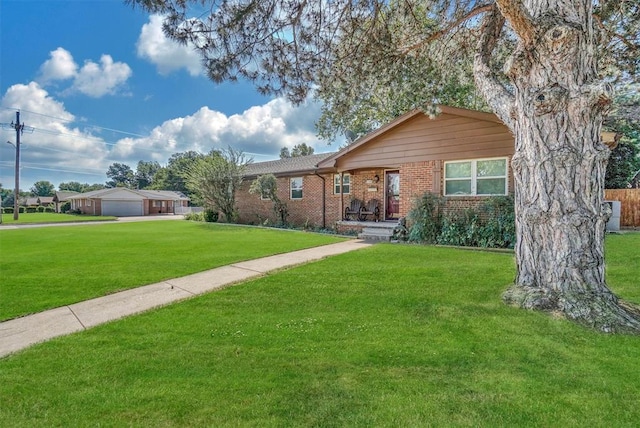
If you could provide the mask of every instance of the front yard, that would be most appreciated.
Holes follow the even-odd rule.
[[[116,217],[110,216],[99,216],[77,215],[57,213],[20,213],[18,221],[13,220],[13,214],[2,214],[2,225],[26,224],[51,223],[89,222],[102,221],[111,221],[116,220]]]
[[[151,221],[113,224],[8,230],[0,230],[0,270],[2,277],[0,284],[0,321],[100,296],[122,290],[210,269],[231,263],[341,241],[340,237],[299,232],[286,232],[237,226],[181,221]]]
[[[640,421],[640,337],[608,336],[589,331],[561,319],[504,306],[499,296],[515,275],[511,254],[404,245],[379,245],[277,273],[177,304],[44,343],[0,360],[0,426],[22,427],[75,426],[261,426],[337,426],[360,427],[385,426],[498,426],[633,427]],[[608,279],[613,289],[626,299],[640,303],[640,233],[607,237]]]

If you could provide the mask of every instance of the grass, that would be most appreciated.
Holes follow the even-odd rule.
[[[111,224],[11,230],[0,230],[0,270],[2,277],[0,284],[0,321],[108,294],[117,291],[181,276],[248,259],[336,242],[343,240],[334,236],[182,221],[154,221]]]
[[[15,224],[26,224],[49,223],[85,222],[100,221],[116,220],[116,217],[110,216],[98,216],[76,215],[57,213],[20,213],[18,221],[13,220],[13,214],[2,214],[2,224],[10,225]]]
[[[640,419],[640,337],[600,335],[558,318],[508,307],[500,302],[500,295],[515,274],[512,255],[429,247],[380,245],[282,272],[147,313],[42,344],[1,360],[0,426],[22,427],[55,426],[261,426],[360,427],[383,426],[496,426],[635,427]],[[640,301],[637,282],[640,235],[608,236],[609,282],[616,291],[629,300]]]

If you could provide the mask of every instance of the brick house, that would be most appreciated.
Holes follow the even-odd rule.
[[[339,229],[353,227],[353,222],[344,222],[345,209],[354,197],[363,201],[377,200],[380,208],[380,221],[396,220],[407,215],[415,199],[427,191],[446,196],[448,209],[476,208],[487,196],[513,193],[513,180],[509,164],[514,151],[514,137],[494,114],[444,106],[440,106],[441,114],[432,119],[419,110],[409,112],[337,152],[251,164],[248,168],[242,188],[236,196],[241,222],[257,224],[277,221],[270,202],[247,192],[252,180],[259,175],[271,173],[277,177],[279,197],[288,204],[289,223]]]
[[[121,216],[143,216],[165,214],[173,214],[177,207],[184,207],[188,205],[189,198],[180,192],[151,190],[136,190],[119,188],[108,188],[77,194],[67,197],[67,200],[71,202],[71,209],[88,215]]]

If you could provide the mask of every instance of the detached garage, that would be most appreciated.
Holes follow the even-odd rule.
[[[71,209],[79,211],[84,214],[122,217],[133,216],[141,216],[157,214],[171,214],[175,212],[175,208],[187,206],[189,199],[183,193],[172,191],[140,190],[135,190],[124,188],[110,188],[74,195],[68,198],[71,203]]]

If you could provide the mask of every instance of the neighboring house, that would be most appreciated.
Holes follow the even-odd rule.
[[[249,166],[242,189],[237,195],[237,204],[241,221],[247,223],[261,223],[265,220],[276,221],[271,202],[248,192],[251,181],[258,175],[273,173],[278,179],[279,197],[288,204],[289,222],[299,225],[303,224],[340,229],[344,222],[344,213],[353,197],[366,202],[377,199],[380,210],[380,220],[396,220],[407,215],[415,198],[429,192],[446,196],[448,209],[462,209],[475,207],[488,196],[513,193],[513,180],[510,168],[511,158],[514,152],[514,137],[506,126],[493,114],[444,106],[440,106],[441,114],[431,119],[419,110],[407,113],[337,152],[253,164]]]
[[[28,197],[24,200],[23,205],[29,207],[48,206],[53,204],[54,197],[46,196],[36,196],[34,197]]]
[[[56,191],[54,196],[53,198],[53,202],[55,205],[55,212],[60,213],[62,204],[67,201],[69,197],[73,196],[78,194],[80,192],[72,191]]]
[[[83,214],[113,216],[140,216],[173,213],[177,207],[186,207],[190,199],[180,192],[170,191],[144,190],[135,190],[124,188],[108,188],[72,195],[67,198],[71,203],[71,210],[80,210]]]

